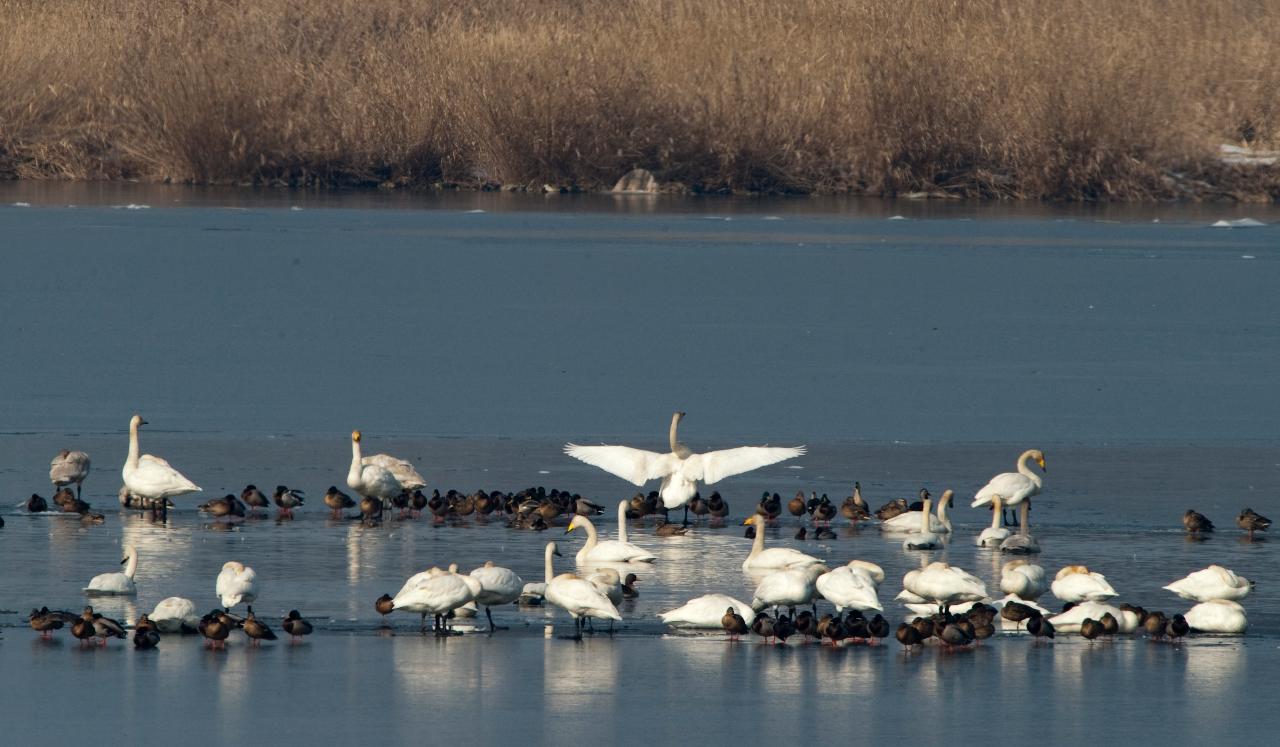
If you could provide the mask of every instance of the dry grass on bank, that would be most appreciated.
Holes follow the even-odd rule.
[[[0,16],[0,176],[27,178],[130,178],[220,183],[361,184],[553,184],[595,189],[638,165],[695,190],[898,193],[922,190],[966,195],[1075,199],[1139,199],[1227,193],[1280,197],[1276,170],[1247,171],[1215,165],[1217,144],[1250,140],[1267,147],[1280,142],[1280,5],[1251,1],[966,0],[962,2],[882,0],[327,0],[4,0]]]

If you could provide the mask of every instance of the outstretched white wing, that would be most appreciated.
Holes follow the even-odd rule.
[[[686,479],[692,481],[699,480],[709,485],[727,477],[743,473],[806,454],[806,447],[751,447],[747,446],[692,455],[683,462],[682,474]]]
[[[637,486],[641,486],[647,481],[665,477],[673,472],[679,463],[671,453],[662,454],[630,447],[613,445],[583,446],[567,443],[564,448],[565,453],[588,464],[595,466],[624,479]]]

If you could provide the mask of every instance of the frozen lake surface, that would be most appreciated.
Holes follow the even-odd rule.
[[[641,200],[493,195],[317,197],[169,190],[0,185],[0,456],[0,688],[53,694],[75,683],[81,718],[52,719],[37,707],[5,720],[18,739],[68,741],[115,733],[146,744],[173,733],[192,743],[313,739],[657,742],[815,741],[853,734],[890,741],[1012,737],[1053,744],[1104,738],[1186,742],[1268,734],[1249,706],[1280,671],[1280,593],[1271,543],[1244,541],[1233,518],[1245,505],[1274,517],[1279,467],[1280,228],[1209,229],[1220,218],[1280,222],[1275,210],[1213,206],[1088,210],[868,202]],[[864,557],[887,570],[880,597],[893,621],[903,572],[941,558],[997,584],[1002,558],[971,544],[989,514],[966,506],[974,491],[1029,446],[1045,449],[1050,470],[1031,516],[1046,570],[1081,562],[1107,575],[1124,600],[1174,613],[1190,606],[1159,587],[1214,562],[1259,582],[1245,603],[1252,628],[1244,638],[1198,638],[1176,647],[1135,638],[1091,645],[1074,636],[1040,647],[1018,636],[996,637],[972,653],[904,655],[898,645],[833,651],[794,644],[783,649],[664,631],[655,614],[713,590],[750,599],[741,521],[763,491],[827,493],[839,503],[857,479],[873,508],[894,497],[956,489],[956,533],[944,551],[909,552],[874,528],[839,528],[835,541],[796,541],[790,517],[768,539],[840,563]],[[661,560],[638,570],[640,598],[624,602],[619,632],[577,644],[552,638],[569,619],[548,609],[494,611],[510,631],[440,640],[416,634],[417,616],[394,616],[386,630],[371,603],[421,569],[457,561],[465,571],[490,559],[540,581],[544,542],[560,542],[567,570],[582,537],[511,529],[502,521],[392,521],[374,528],[329,519],[319,497],[345,477],[351,428],[364,430],[367,450],[408,457],[441,491],[559,486],[614,506],[635,488],[559,453],[564,440],[661,449],[671,410],[689,410],[681,438],[697,451],[749,443],[809,444],[808,456],[723,482],[735,521],[681,538],[654,538],[651,524],[631,530]],[[207,652],[196,638],[166,637],[158,651],[80,649],[66,633],[44,643],[25,624],[32,605],[79,609],[89,577],[117,569],[123,544],[140,549],[137,599],[94,599],[97,609],[130,620],[170,595],[212,608],[217,570],[229,558],[253,565],[265,587],[255,609],[272,622],[297,607],[319,628],[305,644],[248,649],[237,632],[227,652]],[[148,417],[142,449],[163,456],[206,489],[158,524],[115,503],[132,412]],[[14,505],[34,491],[48,497],[47,462],[60,448],[85,449],[95,461],[85,494],[107,523],[86,527],[71,516],[27,516]],[[295,521],[219,525],[193,511],[199,501],[249,484],[302,487],[311,499]],[[1207,513],[1222,530],[1206,542],[1187,542],[1179,523],[1187,507]],[[597,523],[612,536],[612,510]]]

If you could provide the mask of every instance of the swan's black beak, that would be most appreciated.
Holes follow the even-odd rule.
[[[128,557],[124,557],[120,562],[122,565],[128,562]]]
[[[140,420],[140,425],[145,425],[149,424],[149,421],[144,420]]]

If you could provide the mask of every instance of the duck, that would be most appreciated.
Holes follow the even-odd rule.
[[[721,627],[728,635],[730,640],[736,640],[742,635],[746,634],[750,630],[746,623],[743,615],[736,610],[734,606],[729,606],[721,618]]]
[[[976,544],[981,547],[992,547],[999,548],[1004,541],[1009,538],[1011,534],[1010,530],[1002,525],[1003,514],[1002,499],[998,494],[992,497],[992,524],[983,530],[976,540]]]
[[[1239,576],[1229,569],[1215,564],[1162,587],[1184,599],[1200,602],[1204,602],[1217,599],[1240,600],[1248,596],[1253,586],[1249,580]]]
[[[25,506],[26,510],[31,513],[40,513],[48,511],[48,503],[44,498],[37,494],[33,493],[30,498],[26,501]]]
[[[744,525],[751,525],[756,531],[751,551],[741,566],[745,571],[794,568],[823,563],[823,560],[790,548],[781,547],[765,549],[764,542],[765,517],[754,513],[743,521]]]
[[[879,508],[875,513],[876,518],[883,522],[887,521],[899,515],[908,511],[909,507],[905,499],[901,498],[897,498],[888,502]]]
[[[88,454],[82,451],[74,451],[63,449],[51,460],[49,477],[56,490],[72,484],[76,484],[76,497],[80,499],[82,484],[90,472],[91,463]]]
[[[324,503],[331,511],[334,519],[341,518],[342,511],[357,506],[356,502],[346,494],[336,488],[336,486],[330,485],[322,499]]]
[[[712,518],[712,523],[721,522],[729,515],[729,506],[718,491],[714,491],[708,499],[707,504],[708,511]]]
[[[101,645],[106,646],[107,638],[114,637],[123,639],[128,636],[120,622],[111,618],[95,613],[92,606],[86,606],[82,615],[81,621],[92,625],[93,635],[100,639]],[[84,637],[76,633],[77,638],[85,638]]]
[[[628,573],[624,578],[621,588],[624,599],[635,599],[639,597],[639,593],[634,584],[639,580],[635,573]]]
[[[861,495],[859,482],[855,482],[852,494],[845,499],[840,508],[841,515],[849,521],[852,526],[862,522],[870,519],[870,513],[866,503]]]
[[[649,480],[661,478],[660,496],[666,509],[686,508],[685,522],[687,525],[687,504],[696,492],[698,482],[711,485],[725,478],[804,455],[807,447],[755,447],[747,446],[697,454],[678,441],[677,429],[686,412],[673,413],[669,431],[670,452],[660,453],[616,445],[584,446],[569,443],[564,446],[565,454],[624,479],[637,486],[642,486]]]
[[[1094,640],[1104,633],[1102,622],[1089,618],[1084,618],[1079,625],[1079,632],[1081,636],[1090,641]]]
[[[829,499],[824,492],[817,505],[814,508],[812,514],[815,526],[823,525],[828,528],[836,515],[837,509],[831,504]]]
[[[309,635],[313,632],[313,628],[312,624],[301,616],[298,610],[294,609],[289,612],[282,620],[282,629],[291,636],[291,641],[295,641],[300,638]]]
[[[160,632],[153,627],[137,627],[134,632],[133,643],[136,650],[148,650],[156,648],[161,639]]]
[[[568,612],[574,621],[575,632],[572,638],[581,641],[584,618],[605,619],[612,621],[621,621],[621,616],[612,601],[591,582],[573,573],[566,573],[555,576],[547,583],[544,595],[546,601]]]
[[[42,638],[51,639],[54,631],[60,629],[67,623],[74,623],[80,618],[73,613],[61,611],[51,611],[45,606],[38,610],[33,609],[29,617],[29,623],[32,629],[40,633]]]
[[[815,596],[817,578],[830,571],[824,564],[810,564],[803,567],[778,570],[763,576],[755,590],[751,604],[753,611],[758,612],[768,607],[776,608],[780,606],[793,607],[812,603]]]
[[[1017,597],[1010,595],[995,603],[999,607],[1001,619],[1013,623],[1015,630],[1021,629],[1022,623],[1037,615],[1048,615],[1049,611],[1037,605],[1033,602],[1019,601]]]
[[[215,498],[198,505],[198,510],[215,518],[232,517],[244,517],[246,513],[245,506],[232,494],[228,494],[221,498]]]
[[[937,517],[930,514],[932,507],[932,499],[927,489],[921,489],[919,495],[921,502],[921,511],[912,510],[899,513],[881,524],[881,530],[892,532],[921,532],[924,525],[924,517],[928,516],[927,532],[937,534],[951,532],[951,524],[947,515],[947,509],[953,504],[954,490],[945,490],[937,505]]]
[[[1176,614],[1167,622],[1165,633],[1170,640],[1175,641],[1187,635],[1190,631],[1190,627],[1182,614]]]
[[[122,470],[124,485],[132,495],[155,500],[174,497],[201,491],[200,487],[188,479],[163,459],[149,454],[139,454],[138,429],[148,423],[136,414],[131,417],[129,428],[130,434],[128,455]]]
[[[273,500],[279,510],[279,516],[292,518],[292,511],[293,509],[304,505],[304,496],[303,491],[295,489],[291,489],[283,485],[278,485],[275,490],[273,496]]]
[[[806,512],[806,502],[803,491],[797,491],[796,495],[788,501],[787,508],[791,515],[798,517],[803,516]]]
[[[385,593],[375,600],[375,610],[383,617],[385,625],[385,618],[394,611],[394,601],[391,595]]]
[[[775,621],[771,616],[765,613],[760,613],[754,617],[750,626],[751,631],[756,635],[763,637],[766,644],[770,642],[774,635],[775,629]]]
[[[225,644],[234,625],[229,616],[221,611],[217,611],[201,619],[199,631],[206,640],[207,645],[211,648],[225,648]]]
[[[1029,468],[1028,462],[1034,460],[1043,471],[1047,472],[1046,461],[1042,451],[1035,449],[1030,449],[1023,452],[1018,458],[1016,464],[1017,471],[997,474],[982,488],[976,493],[971,506],[975,508],[993,502],[995,496],[1000,496],[1003,507],[1012,507],[1021,505],[1019,534],[1029,535],[1027,508],[1025,504],[1034,496],[1039,494],[1043,486],[1043,479]]]
[[[679,607],[657,614],[663,623],[674,628],[710,629],[721,628],[725,609],[732,609],[737,615],[745,620],[754,619],[754,612],[751,605],[725,594],[713,593],[697,597],[689,600]]]
[[[931,563],[921,570],[908,572],[903,579],[903,589],[945,608],[956,603],[978,601],[987,598],[988,594],[984,583],[976,577],[957,567],[953,567],[944,562],[939,561]]]
[[[383,511],[384,504],[380,498],[373,496],[366,496],[361,498],[359,505],[361,518],[364,523],[371,525],[381,520]]]
[[[433,632],[438,636],[452,635],[444,624],[449,613],[473,601],[475,597],[473,589],[462,576],[433,568],[410,577],[392,601],[394,610],[421,614],[421,631],[426,632],[425,615],[433,614]]]
[[[410,500],[411,516],[415,518],[419,517],[423,509],[428,508],[429,500],[419,489],[415,489],[410,496]],[[492,512],[493,508],[492,504],[486,501],[482,508],[478,503],[477,508],[483,515],[487,515]]]
[[[915,646],[923,643],[924,638],[919,629],[906,623],[900,623],[895,632],[895,638],[909,651]]]
[[[1241,634],[1247,631],[1248,622],[1244,607],[1235,601],[1227,599],[1214,599],[1195,605],[1182,616],[1191,629],[1199,632],[1217,634]]]
[[[587,534],[587,540],[575,556],[579,565],[610,562],[644,562],[651,563],[657,560],[656,556],[626,540],[626,501],[619,503],[619,539],[600,541],[594,524],[586,516],[574,515],[565,531],[565,535],[581,527]]]
[[[178,597],[170,597],[159,601],[148,617],[161,633],[179,633],[188,634],[197,632],[196,626],[199,620],[194,603],[189,599]]]
[[[1101,602],[1119,596],[1103,575],[1089,570],[1085,565],[1070,565],[1061,569],[1056,575],[1049,590],[1061,601],[1077,603],[1088,601]]]
[[[362,432],[357,429],[351,433],[352,457],[347,477],[347,486],[363,498],[375,499],[385,506],[389,505],[391,500],[405,489],[389,468],[383,464],[377,463],[384,460],[366,461],[361,452]],[[364,512],[363,501],[361,507]],[[364,517],[369,518],[367,512]]]
[[[137,549],[130,545],[125,548],[124,558],[119,562],[126,567],[123,572],[104,573],[93,577],[83,591],[88,595],[137,595],[137,588],[134,579],[138,563]]]
[[[1250,508],[1245,508],[1237,518],[1237,525],[1248,532],[1251,538],[1255,531],[1264,531],[1268,529],[1271,524],[1271,520],[1255,512]]]
[[[1214,523],[1202,514],[1192,509],[1188,509],[1184,514],[1182,519],[1184,528],[1188,533],[1195,534],[1212,532],[1214,529]]]
[[[256,572],[250,567],[238,561],[227,561],[222,567],[215,584],[215,593],[219,598],[225,610],[229,610],[242,603],[250,605],[254,602],[260,589],[256,580]]]
[[[476,604],[485,606],[486,615],[490,625],[490,633],[498,629],[492,618],[491,607],[495,605],[505,605],[514,602],[520,597],[525,585],[520,576],[510,569],[498,566],[491,560],[470,572],[469,577],[480,583],[481,588],[475,599]]]
[[[872,610],[884,611],[878,597],[877,586],[870,575],[861,569],[845,565],[823,574],[816,579],[815,586],[824,599],[834,604],[838,614],[843,612],[846,607],[864,612]]]
[[[265,510],[269,508],[270,502],[263,492],[254,485],[250,484],[241,493],[240,500],[251,513],[260,508]]]
[[[256,618],[251,606],[249,605],[246,616],[241,627],[244,632],[253,642],[252,646],[259,647],[262,640],[276,640],[277,638],[275,634],[270,627]]]
[[[695,517],[695,521],[699,521],[710,513],[707,500],[701,497],[699,492],[695,492],[694,497],[689,502],[689,510]]]
[[[1003,564],[999,589],[1006,594],[1013,594],[1026,601],[1036,601],[1046,590],[1044,569],[1040,566],[1032,564],[1024,560],[1014,560]]]
[[[655,536],[666,537],[679,536],[683,536],[687,533],[689,528],[673,522],[661,520],[654,530]]]
[[[1043,615],[1037,614],[1028,620],[1026,626],[1027,631],[1037,640],[1042,638],[1055,639],[1056,631],[1054,625]]]

